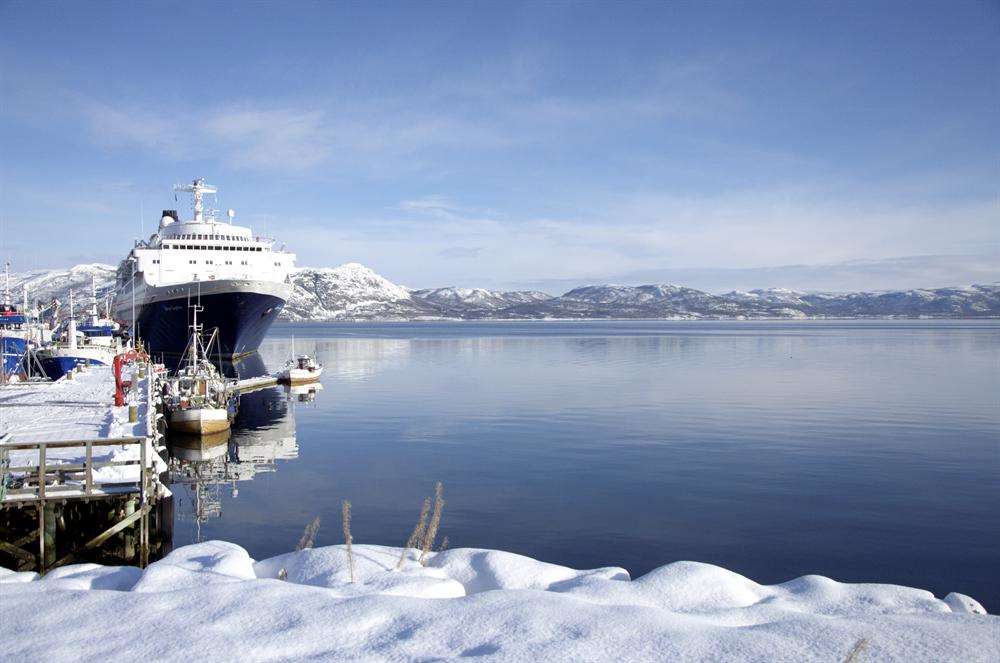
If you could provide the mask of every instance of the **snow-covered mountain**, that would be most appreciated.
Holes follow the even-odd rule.
[[[891,317],[1000,317],[1000,283],[949,288],[839,294],[799,292],[780,288],[762,289],[717,295],[677,285],[596,285],[581,287],[555,297],[537,291],[499,291],[476,288],[445,288],[412,290],[392,282],[359,263],[350,263],[334,268],[300,268],[293,274],[294,290],[282,316],[290,321],[455,319],[646,318],[714,319],[719,318]],[[65,303],[70,287],[84,300],[89,293],[92,274],[102,293],[113,285],[114,268],[105,264],[78,265],[68,270],[40,270],[12,275],[12,296],[20,302],[22,284],[28,284],[30,301],[49,301],[54,297]]]
[[[89,301],[92,279],[96,282],[98,293],[102,296],[114,287],[116,268],[107,264],[94,263],[77,265],[69,269],[61,270],[35,270],[19,273],[10,273],[11,297],[15,303],[20,304],[24,287],[27,286],[29,302],[48,302],[55,298],[63,302],[68,302],[68,294],[71,288],[81,305]],[[0,283],[0,289],[5,284]]]
[[[335,268],[300,268],[293,274],[294,292],[282,315],[286,319],[294,321],[313,320],[363,319],[410,319],[437,315],[435,310],[413,297],[408,289],[393,283],[359,263],[348,263]]]
[[[301,268],[293,276],[295,290],[292,298],[286,306],[282,317],[294,321],[310,320],[379,319],[390,320],[448,318],[482,318],[515,305],[532,303],[551,299],[550,295],[534,291],[506,292],[481,289],[447,288],[411,290],[393,283],[366,267],[357,263],[349,263],[336,268]]]
[[[446,287],[412,291],[413,297],[449,310],[461,310],[469,312],[489,312],[501,310],[516,305],[537,303],[552,299],[551,295],[536,291],[498,291],[479,288],[466,288]]]

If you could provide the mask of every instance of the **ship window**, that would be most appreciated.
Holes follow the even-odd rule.
[[[189,264],[197,264],[197,261],[195,260],[189,260]]]
[[[226,263],[224,264],[228,265],[232,265],[232,261],[230,260],[228,260],[224,262]]]
[[[212,260],[206,260],[205,263],[206,264],[210,265],[214,264]]]

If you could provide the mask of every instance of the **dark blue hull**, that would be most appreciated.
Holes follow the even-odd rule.
[[[225,359],[242,356],[257,350],[266,333],[283,308],[284,300],[272,295],[250,292],[233,292],[201,295],[200,302],[203,309],[198,315],[198,321],[203,327],[206,338],[218,328],[218,344],[212,347],[213,359],[218,353]],[[137,334],[156,360],[162,356],[169,364],[183,353],[190,336],[191,315],[188,297],[182,297],[144,305],[137,317]]]
[[[2,355],[2,364],[3,374],[8,375],[14,374],[18,369],[26,350],[27,344],[25,339],[15,336],[0,336],[0,355]]]

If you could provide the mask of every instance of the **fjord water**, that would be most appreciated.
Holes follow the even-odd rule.
[[[816,572],[842,581],[899,583],[943,594],[954,590],[975,596],[992,612],[1000,609],[1000,321],[816,322],[599,322],[320,324],[275,326],[260,351],[266,365],[275,369],[294,351],[311,353],[327,367],[314,401],[273,388],[245,396],[232,438],[204,467],[188,467],[203,478],[201,487],[177,485],[175,545],[212,537],[238,542],[259,559],[292,550],[312,517],[322,518],[316,545],[341,543],[340,500],[352,500],[354,541],[401,546],[414,525],[422,498],[443,480],[447,502],[441,530],[452,547],[499,548],[578,568],[621,564],[635,577],[672,560],[711,562],[769,584]]]

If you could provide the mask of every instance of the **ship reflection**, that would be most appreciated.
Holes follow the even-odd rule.
[[[295,427],[295,407],[300,403],[312,403],[322,386],[314,384],[294,388],[270,387],[240,395],[239,409],[231,429],[209,436],[172,436],[168,439],[169,461],[169,480],[174,493],[177,517],[194,520],[196,540],[200,542],[202,525],[221,516],[224,502],[239,498],[239,484],[253,479],[257,474],[277,471],[279,462],[293,460],[299,456]],[[239,376],[246,377],[253,374],[239,370]]]

